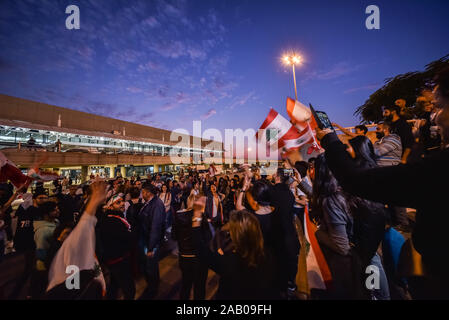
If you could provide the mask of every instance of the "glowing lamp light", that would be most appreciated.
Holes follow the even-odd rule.
[[[282,60],[283,64],[288,65],[297,65],[301,63],[302,58],[300,55],[293,53],[295,54],[285,54],[282,58]]]
[[[282,59],[284,64],[289,65],[290,65],[290,60],[289,56],[284,56]]]

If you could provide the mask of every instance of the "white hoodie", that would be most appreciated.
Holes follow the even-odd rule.
[[[97,222],[97,218],[88,214],[84,214],[77,225],[64,242],[54,258],[51,265],[48,276],[49,282],[47,289],[47,291],[64,282],[72,273],[66,273],[67,266],[72,265],[77,266],[80,271],[96,269],[99,265],[98,261],[95,255],[95,226]],[[106,289],[105,281],[102,273],[96,278],[101,282],[103,289],[104,293]]]

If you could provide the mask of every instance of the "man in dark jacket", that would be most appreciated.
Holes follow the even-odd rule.
[[[296,277],[298,266],[298,258],[300,246],[294,223],[294,207],[295,199],[289,188],[288,181],[290,178],[283,169],[278,169],[278,170],[275,176],[275,185],[273,188],[272,201],[271,205],[275,207],[276,213],[275,217],[280,228],[282,238],[278,249],[281,260],[282,259],[281,263],[283,271],[282,273],[285,277],[285,281],[283,281],[282,288],[286,287],[288,290],[287,292],[289,297],[293,298],[295,296],[296,286]]]
[[[442,133],[444,149],[435,155],[410,164],[364,170],[357,168],[347,152],[345,146],[338,138],[335,133],[328,130],[317,130],[317,137],[322,140],[321,144],[326,150],[326,158],[333,173],[346,192],[371,200],[389,204],[417,209],[416,222],[412,237],[414,247],[421,254],[425,273],[425,284],[420,294],[427,299],[449,299],[449,278],[446,273],[447,269],[444,262],[449,260],[447,229],[449,222],[448,203],[449,155],[449,69],[448,67],[437,76],[436,81],[437,86],[434,90],[437,105],[440,109],[436,122]]]
[[[111,278],[109,286],[107,290],[108,298],[114,300],[118,298],[118,290],[121,289],[126,300],[133,300],[135,295],[135,283],[133,278],[131,254],[135,244],[134,235],[131,231],[131,226],[124,217],[125,203],[122,194],[113,196],[108,203],[105,215],[98,224],[98,238],[100,251],[98,255],[102,261],[109,269]]]
[[[180,210],[181,206],[181,199],[180,199],[182,191],[179,186],[178,181],[174,180],[173,183],[173,189],[172,187],[170,191],[171,193],[171,204],[175,211],[175,212],[179,210]]]
[[[140,238],[140,246],[143,268],[148,286],[145,293],[148,298],[154,297],[156,295],[160,281],[159,268],[160,248],[163,240],[165,229],[165,207],[162,201],[158,196],[159,189],[151,184],[145,184],[142,189],[142,196],[145,202],[139,214],[139,220],[141,221],[142,231]]]

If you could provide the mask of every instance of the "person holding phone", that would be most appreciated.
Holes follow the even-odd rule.
[[[449,261],[447,230],[449,223],[449,214],[447,202],[448,191],[447,186],[449,179],[449,67],[445,67],[434,79],[436,85],[433,91],[435,101],[438,111],[436,122],[442,132],[443,144],[442,149],[436,156],[421,159],[415,163],[409,163],[396,166],[361,169],[353,160],[346,151],[346,147],[338,138],[334,131],[330,129],[317,129],[317,137],[325,151],[326,159],[331,170],[345,191],[362,198],[393,205],[417,209],[415,226],[412,235],[413,244],[415,248],[421,255],[425,272],[424,281],[419,294],[427,299],[449,299],[449,281],[446,265],[440,261]]]

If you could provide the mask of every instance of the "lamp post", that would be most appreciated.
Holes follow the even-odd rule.
[[[294,84],[295,92],[295,96],[296,100],[298,100],[297,87],[296,83],[295,68],[296,65],[299,65],[302,59],[300,58],[302,57],[297,54],[293,53],[293,54],[284,55],[282,59],[284,65],[291,65],[292,67]]]

